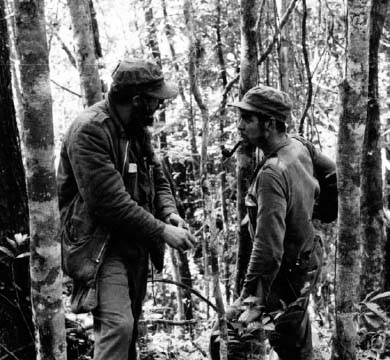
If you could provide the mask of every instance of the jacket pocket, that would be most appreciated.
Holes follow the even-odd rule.
[[[77,242],[74,242],[72,238],[70,238],[68,233],[64,231],[62,234],[62,262],[64,272],[74,280],[81,284],[89,287],[93,286],[96,280],[97,273],[100,267],[102,261],[105,254],[109,237],[109,232],[104,228],[99,226],[93,234],[78,238]]]

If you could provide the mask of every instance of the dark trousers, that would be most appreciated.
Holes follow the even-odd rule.
[[[140,252],[137,258],[125,261],[120,255],[110,252],[105,259],[99,271],[98,282],[98,307],[93,311],[95,343],[94,350],[94,360],[136,360],[137,356],[136,352],[137,328],[138,321],[142,311],[142,302],[146,292],[147,277],[148,269],[148,256],[146,252],[142,253]]]
[[[281,299],[287,306],[283,313],[279,316],[275,322],[275,330],[270,335],[269,340],[271,345],[278,354],[280,360],[313,360],[313,353],[311,327],[310,319],[307,309],[310,295],[316,285],[321,269],[323,248],[320,241],[317,241],[312,253],[308,254],[307,258],[303,257],[298,265],[290,267],[283,264],[272,286],[270,295],[267,302],[267,311],[274,311],[280,308]]]

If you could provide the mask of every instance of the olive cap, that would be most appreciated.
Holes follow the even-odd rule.
[[[139,92],[158,99],[168,99],[177,96],[178,92],[177,86],[164,80],[164,76],[159,66],[154,61],[128,58],[120,61],[112,73],[113,82],[112,83],[111,88],[115,88],[119,91],[125,91],[130,88],[137,88]]]
[[[236,107],[242,110],[255,113],[263,114],[274,118],[280,121],[285,121],[291,114],[292,105],[289,96],[284,92],[268,86],[260,85],[250,89],[243,97],[241,100],[228,104],[230,106]]]

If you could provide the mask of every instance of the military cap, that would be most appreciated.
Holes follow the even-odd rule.
[[[280,121],[285,121],[290,116],[292,105],[289,96],[284,92],[268,86],[260,85],[250,89],[241,100],[227,105],[239,108],[245,111],[262,114],[272,117]]]
[[[159,66],[154,61],[128,58],[119,62],[112,74],[113,81],[111,87],[111,88],[115,88],[120,91],[125,91],[130,88],[137,88],[141,92],[157,99],[167,99],[175,97],[178,93],[176,85],[166,82]]]

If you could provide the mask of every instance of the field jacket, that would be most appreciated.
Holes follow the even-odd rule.
[[[253,246],[243,289],[244,296],[255,295],[260,296],[262,303],[266,303],[272,285],[281,268],[290,269],[297,265],[311,253],[314,247],[314,230],[312,222],[313,208],[315,199],[319,192],[319,184],[313,173],[313,164],[312,157],[307,147],[301,141],[287,136],[283,143],[271,152],[255,174],[246,197],[246,203],[249,219],[249,228],[253,242]],[[335,170],[330,160],[325,157],[318,163],[323,164],[324,170],[330,172]],[[320,158],[322,154],[318,153],[314,155]]]
[[[160,237],[165,225],[161,220],[173,212],[177,212],[168,182],[163,174],[161,165],[155,157],[148,159],[144,156],[142,146],[137,138],[126,132],[107,99],[96,104],[82,112],[71,125],[64,138],[61,153],[57,179],[62,231],[62,252],[63,268],[66,273],[80,284],[91,286],[96,279],[97,270],[104,257],[107,246],[118,247],[131,254],[137,247],[146,248],[158,270],[162,270],[164,243]]]

